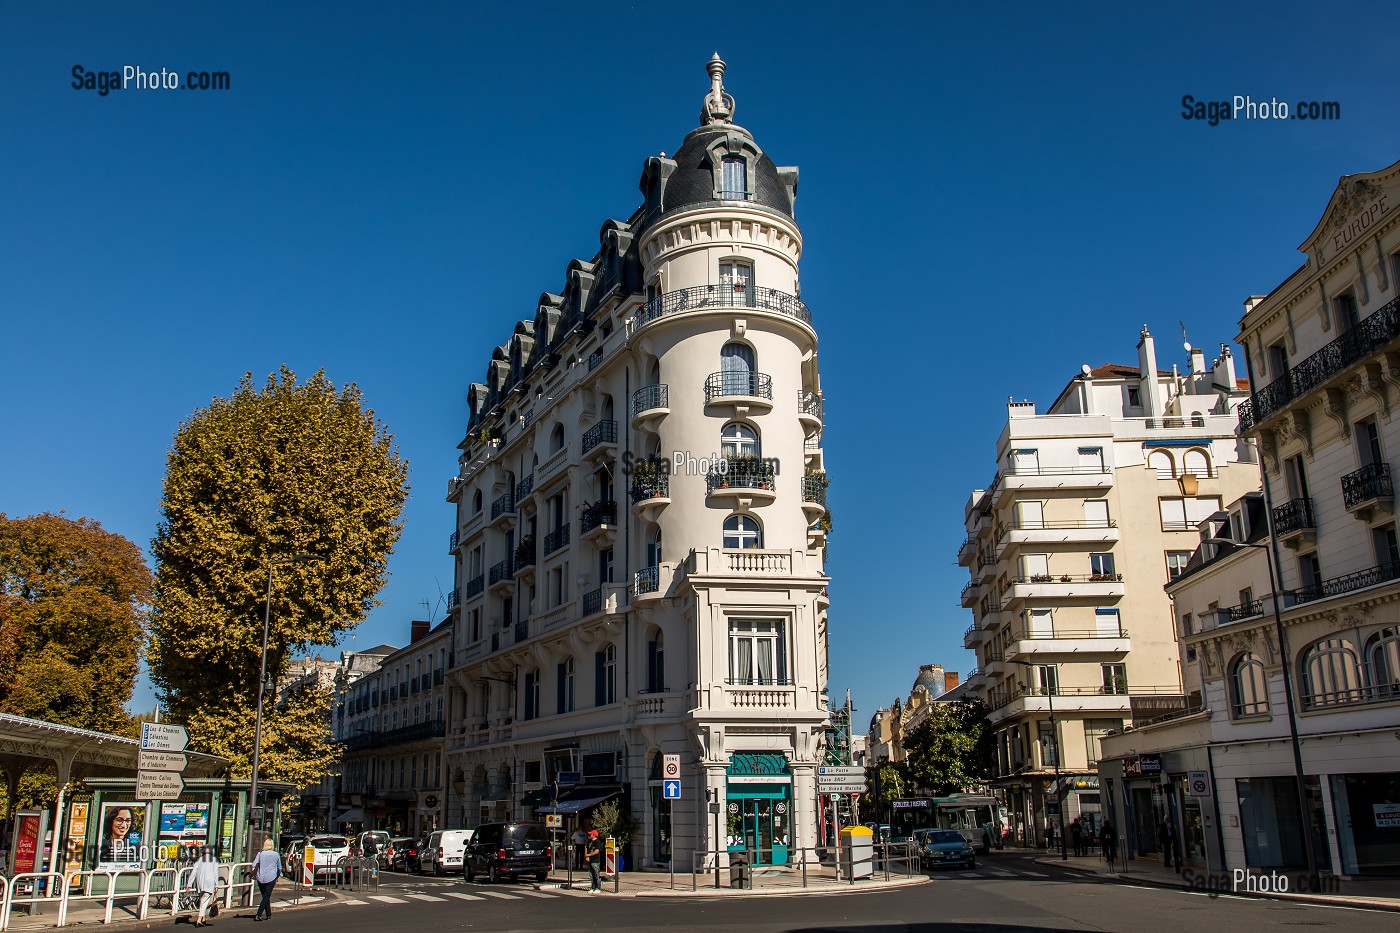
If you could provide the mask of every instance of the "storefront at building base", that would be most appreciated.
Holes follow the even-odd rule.
[[[1044,846],[1046,839],[1046,830],[1052,823],[1056,828],[1057,840],[1062,828],[1078,818],[1089,822],[1096,833],[1103,817],[1098,775],[1087,773],[1063,773],[1059,778],[1058,792],[1055,774],[1036,772],[993,783],[993,793],[1007,810],[1011,844],[1029,847]],[[1061,798],[1065,812],[1060,814]]]
[[[730,852],[745,850],[752,852],[754,864],[784,865],[790,861],[793,810],[792,777],[786,756],[779,752],[737,752],[732,755],[726,771],[726,840]]]

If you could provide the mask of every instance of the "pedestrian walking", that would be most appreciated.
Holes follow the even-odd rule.
[[[1162,853],[1164,867],[1172,867],[1174,862],[1176,833],[1173,825],[1169,817],[1164,817],[1159,825],[1157,834],[1159,846]]]
[[[1084,851],[1083,836],[1083,829],[1080,820],[1077,816],[1071,823],[1069,828],[1070,832],[1070,837],[1075,857],[1081,857]]]
[[[572,838],[574,853],[574,869],[583,869],[585,860],[584,854],[588,840],[588,832],[580,825],[572,834]]]
[[[587,841],[585,847],[585,857],[590,875],[590,893],[596,893],[601,892],[601,844],[599,840],[599,834],[597,830],[590,830],[587,834]]]
[[[198,894],[198,911],[194,926],[207,926],[209,917],[217,914],[217,907],[215,901],[219,878],[219,865],[212,851],[206,848],[191,870],[190,881],[191,888]]]
[[[261,898],[254,920],[271,919],[271,899],[274,887],[281,871],[281,860],[276,851],[272,838],[264,840],[262,851],[258,853],[253,863],[254,878],[258,886]]]
[[[1118,840],[1118,833],[1110,819],[1106,818],[1103,823],[1100,830],[1100,839],[1105,860],[1112,866],[1116,860],[1116,851]]]
[[[1053,822],[1047,821],[1046,834],[1046,849],[1053,849],[1055,844],[1055,826]]]

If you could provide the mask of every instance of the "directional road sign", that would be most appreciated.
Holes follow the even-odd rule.
[[[187,756],[180,752],[168,752],[143,749],[138,752],[138,770],[143,771],[168,771],[179,772],[183,771],[187,764]]]
[[[818,793],[831,793],[835,792],[848,793],[863,793],[867,792],[867,785],[863,782],[820,782],[817,786]]]
[[[680,754],[667,754],[663,756],[663,778],[679,778],[680,766]]]
[[[866,768],[859,766],[822,766],[817,768],[817,774],[819,778],[825,777],[846,776],[853,776],[864,779],[866,772]]]
[[[663,780],[663,799],[670,799],[668,800],[680,799],[682,795],[682,790],[681,781],[676,778],[671,780]]]
[[[188,743],[188,736],[185,727],[176,724],[145,722],[142,726],[141,749],[175,752],[183,752]]]
[[[141,800],[172,800],[180,796],[184,788],[184,780],[178,772],[153,771],[151,772],[138,772],[138,776],[135,796]]]

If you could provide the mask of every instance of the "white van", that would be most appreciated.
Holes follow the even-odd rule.
[[[450,872],[460,873],[463,868],[463,857],[465,848],[474,834],[473,830],[455,829],[434,831],[429,835],[426,845],[420,855],[421,870],[425,873],[429,871],[439,877]]]

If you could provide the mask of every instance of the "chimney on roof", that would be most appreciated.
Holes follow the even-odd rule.
[[[1193,346],[1190,352],[1190,371],[1193,376],[1203,375],[1205,372],[1205,362],[1203,349]]]
[[[428,634],[431,629],[431,622],[424,620],[413,620],[411,623],[411,634],[410,643],[416,643]]]
[[[1151,418],[1160,417],[1163,412],[1160,396],[1161,389],[1157,376],[1157,364],[1154,341],[1145,324],[1141,330],[1139,346],[1140,395],[1145,414]]]
[[[1228,344],[1222,344],[1220,357],[1216,362],[1213,372],[1213,382],[1218,387],[1222,387],[1229,391],[1235,391],[1237,387],[1237,375],[1232,352]]]
[[[959,685],[959,676],[958,672],[949,672],[945,671],[944,677],[945,693],[952,690]]]

